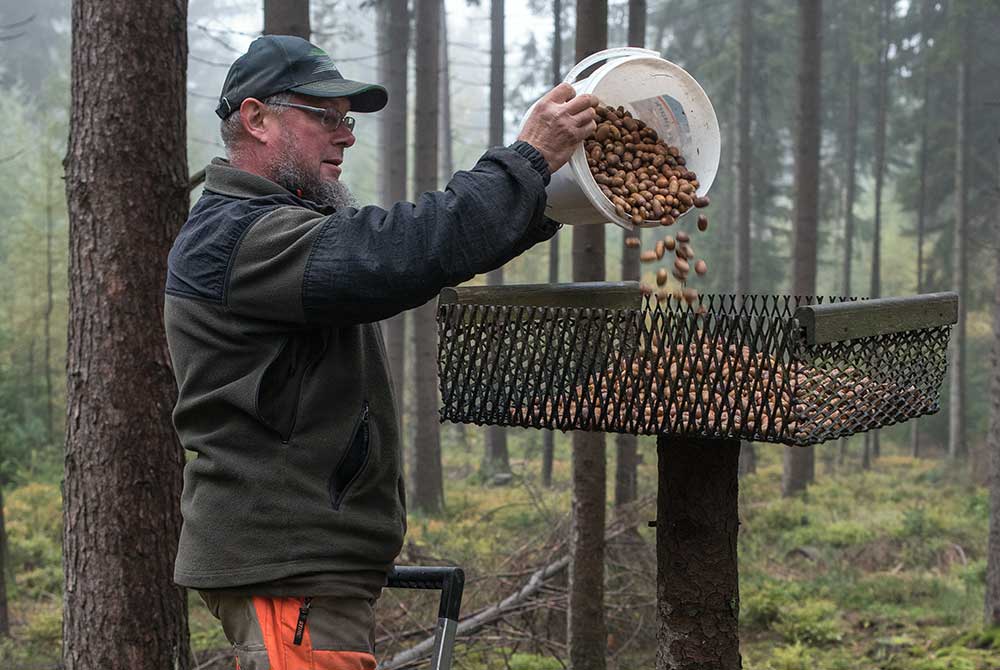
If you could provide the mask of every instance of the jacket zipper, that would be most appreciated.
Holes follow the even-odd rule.
[[[344,454],[331,475],[331,482],[343,465],[364,430],[364,446],[365,450],[364,457],[351,477],[334,496],[331,489],[331,503],[334,510],[339,510],[345,497],[365,468],[370,457],[371,446],[370,442],[371,436],[369,422],[369,402],[365,400],[362,407],[362,411],[355,425],[351,439]]]

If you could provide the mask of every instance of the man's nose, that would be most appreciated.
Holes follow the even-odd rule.
[[[356,143],[356,138],[352,131],[347,128],[345,124],[341,124],[341,126],[335,131],[331,137],[332,142],[336,145],[343,145],[346,149],[352,146]]]

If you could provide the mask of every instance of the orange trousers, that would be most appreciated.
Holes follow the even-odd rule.
[[[313,598],[222,595],[201,591],[201,595],[212,612],[221,621],[228,640],[234,645],[237,670],[376,670],[376,662],[372,651],[374,620],[373,602],[367,600],[320,597]]]

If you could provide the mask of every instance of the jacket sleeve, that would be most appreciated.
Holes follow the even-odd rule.
[[[543,156],[528,143],[518,142],[510,147],[488,150],[471,171],[457,172],[444,191],[423,193],[415,203],[399,202],[387,210],[372,206],[322,216],[305,208],[283,208],[261,218],[244,236],[229,273],[228,305],[232,310],[261,318],[310,323],[350,324],[377,321],[423,304],[437,295],[443,287],[455,285],[503,265],[537,243],[549,239],[560,225],[544,217],[548,168]]]

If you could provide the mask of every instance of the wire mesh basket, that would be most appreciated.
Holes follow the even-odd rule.
[[[803,446],[874,429],[938,411],[951,325],[957,321],[957,294],[947,293],[870,300],[769,295],[706,295],[690,306],[670,298],[664,304],[643,297],[636,282],[455,288],[442,291],[438,310],[441,419],[454,422],[539,428],[745,439]]]

